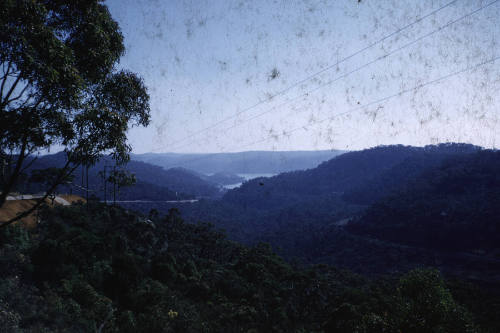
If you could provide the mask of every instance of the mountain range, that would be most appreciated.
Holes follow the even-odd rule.
[[[205,174],[225,173],[236,174],[276,174],[289,171],[306,169],[315,167],[319,164],[343,153],[345,151],[337,150],[322,150],[318,151],[252,151],[233,153],[195,154],[161,153],[132,154],[131,160],[141,161],[160,166],[166,169],[177,167],[181,167]]]
[[[500,152],[465,144],[442,144],[424,147],[396,146],[381,146],[370,149],[342,154],[311,169],[284,173],[273,177],[252,179],[236,189],[228,191],[219,200],[203,200],[190,205],[167,205],[159,210],[177,207],[185,217],[192,221],[207,221],[226,231],[230,238],[248,244],[255,244],[262,241],[269,243],[283,256],[307,264],[325,263],[367,274],[375,274],[402,271],[421,266],[436,266],[447,273],[485,282],[500,281],[500,249],[498,235],[500,230],[499,207]]]

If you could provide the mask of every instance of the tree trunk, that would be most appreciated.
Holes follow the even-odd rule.
[[[3,206],[9,193],[15,185],[18,179],[21,172],[21,170],[25,157],[27,142],[26,138],[25,138],[22,145],[13,173],[9,176],[9,180],[6,185],[5,188],[2,189],[2,193],[0,195],[0,209]]]

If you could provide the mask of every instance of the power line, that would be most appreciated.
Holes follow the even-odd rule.
[[[416,91],[426,86],[434,84],[460,74],[477,69],[478,68],[487,64],[492,63],[500,59],[500,56],[498,56],[473,66],[465,67],[467,68],[440,77],[431,81],[415,86],[414,88],[402,90],[396,93],[377,100],[371,102],[367,104],[353,108],[344,112],[336,114],[332,116],[324,118],[318,121],[314,125],[322,123],[328,120],[332,120],[338,117],[358,111],[370,106],[373,105],[385,102],[395,97],[398,97],[409,92]],[[259,143],[267,141],[277,136],[269,136],[265,138],[257,141],[255,141],[241,147],[243,148]],[[307,126],[300,126],[286,132],[282,135],[289,135],[297,131],[305,128]]]
[[[464,73],[466,72],[475,70],[485,65],[495,62],[500,59],[500,56],[498,56],[482,62],[473,66],[469,66],[465,68],[440,77],[435,79],[418,85],[412,88],[401,90],[396,93],[390,95],[376,100],[364,105],[358,106],[349,110],[324,118],[316,122],[314,125],[328,121],[347,114],[351,114],[357,111],[365,109],[366,107],[385,102],[391,99],[413,91],[416,91],[422,88],[439,82]],[[252,146],[252,145],[268,141],[271,139],[282,136],[291,134],[302,129],[306,129],[307,125],[305,126],[300,126],[284,132],[282,135],[270,135],[262,139],[249,143],[239,148],[244,148]],[[183,164],[205,159],[211,157],[213,154],[202,156],[182,162]]]
[[[338,66],[340,64],[352,58],[386,40],[419,23],[427,18],[452,5],[456,3],[459,0],[454,0],[427,14],[387,35],[338,61],[334,64],[326,67],[298,81],[270,96],[242,110],[231,116],[225,118],[211,125],[191,134],[166,146],[168,147],[177,144],[215,127],[227,121],[235,118],[242,114],[247,112],[261,105],[270,101],[276,97],[285,93],[305,82],[310,80],[315,77]]]
[[[428,33],[385,54],[376,58],[375,59],[356,68],[329,81],[313,89],[301,94],[268,109],[237,124],[236,124],[224,129],[227,131],[240,126],[250,121],[260,117],[268,113],[303,97],[307,97],[312,93],[326,86],[330,85],[355,73],[375,63],[403,50],[404,49],[417,43],[459,22],[494,4],[500,0],[496,0],[462,16]],[[176,149],[182,148],[191,145],[191,141],[189,143],[176,147]]]

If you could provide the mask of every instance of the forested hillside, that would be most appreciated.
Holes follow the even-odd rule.
[[[135,186],[121,188],[117,196],[120,200],[169,200],[190,199],[198,197],[217,197],[220,193],[219,185],[201,178],[194,173],[180,169],[173,169],[167,170],[151,164],[135,161],[131,161],[122,167],[117,167],[118,169],[122,168],[135,175],[137,182]],[[59,153],[39,157],[27,168],[25,182],[18,185],[19,189],[29,193],[43,190],[43,186],[30,182],[29,175],[33,170],[54,167],[61,167],[65,162],[65,157],[63,153]],[[114,161],[110,158],[104,157],[88,169],[88,177],[90,194],[102,199],[104,195],[104,188],[103,173],[106,165],[106,172],[109,177],[113,169]],[[59,192],[66,193],[73,192],[84,196],[85,192],[82,188],[87,188],[87,171],[85,167],[80,167],[75,170],[74,175],[73,185],[62,184],[59,188]],[[112,184],[108,182],[107,187],[107,195],[108,199],[112,197]]]
[[[407,180],[417,175],[424,169],[438,165],[445,158],[458,154],[465,154],[477,151],[479,147],[462,144],[443,144],[438,146],[427,146],[422,148],[405,146],[383,146],[365,150],[346,153],[321,164],[315,168],[307,170],[284,173],[274,177],[263,180],[255,179],[248,182],[242,186],[225,194],[224,201],[246,206],[250,206],[262,208],[278,206],[298,197],[299,201],[308,196],[314,197],[346,194],[344,198],[347,202],[364,203],[374,199],[363,198],[363,196],[380,196],[396,188]],[[358,192],[362,192],[362,197],[358,197]]]
[[[246,247],[230,241],[207,225],[187,225],[174,210],[162,218],[154,214],[145,217],[120,209],[97,204],[92,206],[79,205],[44,210],[39,228],[30,232],[16,226],[0,229],[0,259],[2,267],[0,274],[0,322],[5,332],[90,332],[238,332],[429,332],[435,330],[443,332],[496,332],[497,326],[493,317],[498,304],[494,294],[487,295],[467,284],[444,281],[437,271],[422,269],[410,272],[402,276],[373,280],[325,266],[298,268],[277,257],[267,245],[259,244],[253,247]],[[482,299],[482,307],[477,307],[477,297]]]
[[[39,214],[41,223],[30,232],[16,226],[1,229],[0,250],[2,265],[0,289],[1,319],[9,332],[51,331],[156,332],[242,331],[275,332],[454,332],[496,332],[500,329],[496,315],[499,310],[500,273],[498,227],[500,153],[462,145],[444,145],[424,148],[404,147],[382,147],[340,156],[311,170],[251,181],[218,200],[204,200],[181,207],[191,224],[187,223],[176,209],[169,210],[163,217],[156,208],[143,215],[93,202],[67,207],[46,208]],[[312,184],[319,185],[320,175],[330,180],[317,189],[309,188],[306,177],[311,177]],[[230,237],[252,245],[239,245],[215,229],[226,227]],[[364,185],[367,195],[360,201],[355,198]],[[381,195],[375,190],[391,180]],[[261,195],[268,195],[267,205],[260,205]],[[272,247],[289,260],[285,261],[273,252]],[[357,275],[341,269],[348,268],[364,275]],[[215,228],[199,221],[214,221]],[[245,205],[240,195],[247,195]],[[273,194],[274,184],[280,190]],[[177,169],[170,172],[189,172]]]
[[[498,121],[500,71],[497,39],[500,0],[478,1],[435,0],[245,1],[0,0],[0,333],[500,333],[500,161]]]
[[[500,249],[500,152],[483,151],[469,156],[459,156],[448,159],[438,167],[427,170],[394,193],[378,201],[366,211],[360,219],[349,224],[348,230],[397,243],[436,249],[454,251],[475,251],[490,253],[497,259]]]
[[[261,241],[269,242],[280,254],[290,259],[295,258],[304,263],[326,263],[368,274],[404,271],[422,265],[439,266],[444,272],[461,277],[493,282],[500,276],[500,263],[498,259],[498,200],[499,152],[483,151],[475,146],[459,144],[443,144],[423,148],[399,146],[379,147],[363,151],[346,153],[313,169],[282,174],[274,177],[252,180],[227,193],[218,201],[203,200],[195,204],[177,207],[192,221],[210,221],[227,231],[230,238],[249,244]]]

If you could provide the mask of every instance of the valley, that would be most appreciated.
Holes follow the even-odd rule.
[[[195,307],[198,315],[205,316],[207,310],[199,297],[206,297],[214,302],[217,293],[224,293],[225,300],[244,313],[240,299],[248,288],[268,288],[254,280],[264,271],[283,270],[268,275],[266,282],[292,303],[303,306],[311,296],[311,284],[324,283],[315,297],[315,304],[341,301],[354,306],[352,314],[366,311],[394,311],[399,321],[384,321],[385,325],[407,327],[399,303],[390,303],[389,308],[379,304],[384,297],[409,297],[392,292],[390,284],[399,282],[402,289],[406,279],[416,279],[415,288],[444,288],[437,276],[443,276],[450,291],[488,332],[494,332],[499,323],[492,317],[499,308],[500,282],[500,210],[500,153],[472,145],[449,143],[424,147],[382,146],[360,151],[347,152],[311,168],[275,174],[218,174],[219,179],[245,180],[238,186],[230,190],[209,180],[211,176],[182,168],[166,169],[143,162],[132,161],[124,167],[136,174],[137,183],[113,199],[107,192],[107,206],[104,202],[103,185],[96,176],[106,160],[89,170],[89,186],[95,192],[89,202],[65,206],[67,211],[46,207],[40,211],[37,224],[30,227],[45,235],[41,243],[35,238],[30,238],[37,279],[54,284],[64,275],[65,265],[87,269],[76,259],[54,265],[60,270],[48,271],[44,265],[53,266],[51,256],[62,256],[48,249],[63,229],[69,228],[56,243],[74,253],[75,249],[97,241],[116,246],[98,254],[113,272],[134,267],[134,260],[141,260],[147,278],[141,284],[156,282],[175,287],[173,294]],[[140,286],[117,276],[99,275],[104,284],[94,284],[97,289],[125,307],[128,301],[120,300],[122,293],[140,303],[143,296],[133,291]],[[324,310],[316,309],[309,320],[285,308],[286,318],[297,318],[301,325],[329,331],[328,325],[354,327],[352,323],[345,322],[346,313],[334,315],[341,307],[325,317]],[[239,327],[245,323],[266,329],[270,323],[254,324],[252,319],[239,317],[233,321],[217,325]],[[305,283],[307,296],[288,295],[288,284]],[[42,157],[32,165],[57,167],[58,154]],[[170,318],[167,327],[195,327],[200,319],[192,319],[183,326]],[[362,294],[366,302],[375,302],[364,311],[351,292]],[[442,325],[469,325],[457,320],[466,320],[468,314],[462,313],[454,321]],[[86,229],[91,233],[83,244],[74,236]],[[65,183],[59,191],[85,189],[85,183],[78,188]],[[311,280],[300,282],[294,274],[310,274]],[[270,300],[263,294],[253,306],[261,306]],[[119,259],[124,245],[129,259]],[[335,288],[341,288],[343,296],[333,296]],[[234,290],[226,283],[244,283]],[[379,295],[365,288],[382,288]],[[202,283],[198,274],[212,276]],[[179,304],[175,307],[183,313],[188,310]],[[21,184],[20,188],[33,188],[34,184]],[[257,259],[244,257],[250,250]],[[117,260],[127,260],[120,269]],[[227,277],[216,277],[221,270]],[[70,230],[79,230],[73,237]],[[267,304],[263,313],[270,311]]]
[[[500,221],[499,40],[500,0],[359,0],[239,1],[1,0],[0,15],[0,333],[500,333]]]

